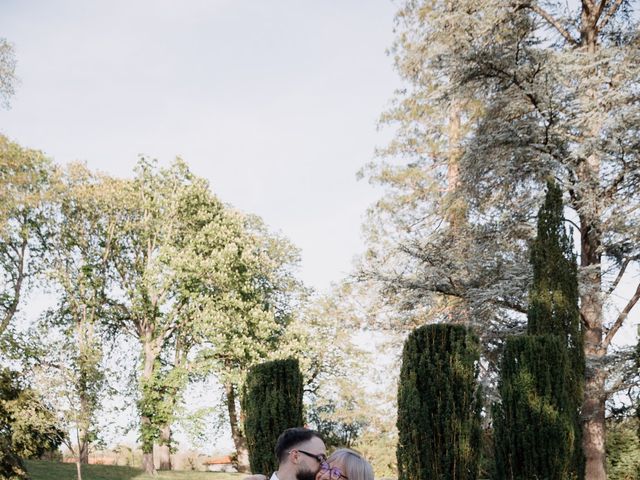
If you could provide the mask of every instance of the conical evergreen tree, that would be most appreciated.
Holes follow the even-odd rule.
[[[533,282],[530,291],[527,336],[508,338],[501,366],[501,378],[499,384],[501,403],[494,407],[496,475],[498,479],[525,479],[536,478],[548,480],[582,478],[584,468],[579,411],[582,401],[585,364],[578,301],[577,265],[571,238],[564,228],[562,192],[553,182],[549,182],[544,204],[539,211],[537,239],[532,243],[530,260],[533,270]]]
[[[297,359],[286,359],[266,362],[255,366],[250,369],[246,380],[242,404],[242,409],[245,416],[244,426],[251,469],[254,472],[269,474],[277,470],[277,461],[274,451],[278,436],[287,428],[303,426],[303,379]]]
[[[480,412],[481,408],[480,390],[477,383],[479,352],[477,340],[464,326],[442,324],[422,326],[413,331],[405,342],[398,391],[398,415],[397,422],[399,437],[397,452],[399,480],[473,480],[477,479],[481,432]]]
[[[569,352],[573,373],[570,383],[574,386],[576,397],[582,395],[585,364],[583,344],[583,334],[581,326],[578,299],[579,299],[576,256],[573,250],[573,241],[565,229],[562,196],[562,191],[554,182],[548,182],[548,188],[544,203],[538,214],[537,236],[530,248],[530,261],[533,271],[533,280],[529,295],[528,324],[527,333],[537,335],[553,334],[564,336]]]

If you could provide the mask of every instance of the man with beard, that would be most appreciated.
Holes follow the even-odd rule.
[[[326,447],[319,433],[313,430],[295,427],[285,430],[279,437],[276,443],[275,452],[279,462],[278,469],[272,476],[270,480],[315,480],[317,474],[320,469],[322,463],[326,463]]]

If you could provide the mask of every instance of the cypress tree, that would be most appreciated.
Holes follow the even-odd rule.
[[[479,355],[477,338],[461,325],[440,324],[422,326],[413,331],[405,342],[398,391],[398,417],[397,422],[399,437],[397,452],[399,480],[473,480],[477,479],[481,432],[480,414],[481,406],[480,390],[477,383]]]
[[[494,407],[496,475],[498,479],[566,479],[583,477],[584,461],[581,442],[580,407],[582,403],[585,363],[578,300],[577,266],[571,238],[564,229],[562,191],[553,182],[549,182],[545,200],[538,214],[537,237],[531,246],[530,261],[533,271],[533,280],[529,295],[527,335],[508,339],[501,365],[501,377],[498,388],[502,402]]]
[[[303,426],[303,407],[302,403],[303,385],[303,379],[297,359],[287,359],[267,362],[257,365],[250,369],[245,383],[242,407],[245,417],[244,426],[249,454],[250,467],[253,472],[271,473],[277,470],[278,463],[274,453],[275,445],[278,436],[287,428]]]
[[[576,257],[573,248],[573,242],[564,226],[562,191],[554,182],[548,182],[544,204],[540,209],[538,215],[537,236],[530,247],[530,261],[533,272],[533,280],[529,295],[528,324],[527,333],[538,335],[550,334],[563,336],[569,352],[572,371],[567,381],[572,384],[576,398],[580,405],[583,388],[585,365],[583,339],[578,302],[579,298]]]

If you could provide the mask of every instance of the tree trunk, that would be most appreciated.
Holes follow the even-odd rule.
[[[82,472],[81,461],[77,461],[79,462],[76,462],[77,472],[77,480],[82,480]]]
[[[237,455],[238,471],[245,473],[250,472],[249,456],[246,438],[242,432],[239,425],[236,401],[236,386],[230,382],[226,382],[225,387],[230,424],[231,431]]]
[[[605,386],[606,373],[603,362],[606,351],[603,347],[603,310],[601,290],[601,272],[600,235],[589,219],[581,218],[581,266],[586,269],[582,282],[581,295],[581,314],[585,328],[584,345],[586,365],[585,376],[585,388],[582,412],[583,418],[583,449],[585,456],[585,480],[606,480],[605,462],[606,458],[605,449],[605,403],[606,399]]]
[[[88,391],[91,375],[87,370],[91,367],[89,363],[89,350],[93,341],[92,331],[87,319],[86,306],[83,306],[82,311],[79,316],[76,328],[79,355],[80,359],[79,363],[78,382],[77,386],[79,401],[79,415],[77,424],[78,456],[80,464],[89,464],[89,433],[92,414],[92,406]]]
[[[603,317],[601,231],[600,227],[602,211],[599,205],[601,162],[597,154],[591,152],[578,169],[578,176],[582,184],[588,186],[582,194],[583,201],[589,204],[585,210],[590,213],[580,214],[582,282],[580,300],[580,312],[585,327],[584,346],[586,366],[585,373],[585,388],[582,412],[583,418],[583,450],[585,457],[585,480],[607,480],[605,466],[606,461],[605,442],[606,435],[605,420],[605,408],[606,398],[605,385],[606,373],[604,362],[607,348],[603,345]],[[582,1],[582,18],[581,39],[589,54],[596,55],[598,43],[597,17],[594,4]],[[598,104],[598,93],[593,87],[587,87],[585,94],[585,111]],[[601,130],[601,120],[595,114],[587,131],[589,137],[594,140],[598,140]],[[593,70],[592,74],[597,77],[597,71]]]
[[[153,451],[151,452],[143,452],[142,459],[142,466],[145,473],[152,475],[156,475],[156,473],[153,456]]]
[[[171,470],[172,467],[171,462],[170,452],[171,432],[171,427],[168,425],[164,425],[160,430],[160,438],[157,450],[159,465],[159,470]]]
[[[151,333],[147,333],[143,339],[143,370],[141,380],[142,384],[150,381],[153,379],[156,356]],[[156,471],[154,463],[153,450],[153,441],[142,435],[143,469],[147,474],[155,475]],[[141,415],[141,432],[150,431],[152,426],[152,421],[150,417],[143,412]]]
[[[89,451],[88,444],[86,436],[86,431],[81,431],[83,432],[79,432],[79,446],[78,444],[79,462],[82,464],[89,464]]]
[[[450,106],[448,130],[447,189],[447,196],[445,217],[451,226],[453,232],[456,233],[461,225],[466,223],[467,210],[465,198],[460,192],[460,162],[463,152],[461,144],[462,138],[462,126],[461,119],[462,107],[460,101],[453,100]]]

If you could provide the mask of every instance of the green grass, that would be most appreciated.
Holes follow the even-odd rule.
[[[83,465],[82,472],[82,480],[89,480],[211,480],[241,480],[245,474],[209,472],[194,472],[182,471],[160,472],[155,476],[146,475],[139,469],[129,467],[97,465]],[[26,465],[32,480],[77,480],[76,465],[63,463],[43,461],[25,461]]]

